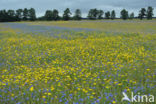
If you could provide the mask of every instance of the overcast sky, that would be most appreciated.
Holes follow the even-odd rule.
[[[52,10],[53,9],[58,9],[60,13],[61,16],[65,8],[70,8],[73,13],[74,11],[74,10],[78,8],[81,9],[84,18],[86,16],[89,10],[89,9],[96,8],[104,10],[104,12],[108,11],[109,10],[115,10],[117,14],[118,17],[120,12],[122,8],[124,8],[130,11],[128,12],[134,12],[136,17],[138,14],[138,10],[139,12],[140,8],[151,6],[155,9],[154,11],[155,17],[156,15],[156,0],[0,0],[0,9],[15,9],[13,10],[20,8],[30,8],[32,7],[36,9],[36,12],[37,16],[41,16],[44,15],[45,11],[48,9]]]

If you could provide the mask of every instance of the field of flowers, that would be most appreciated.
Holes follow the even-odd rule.
[[[156,33],[115,33],[110,33],[94,31],[74,31],[62,30],[61,32],[57,32],[58,30],[52,35],[47,32],[41,32],[37,33],[31,32],[23,32],[22,30],[4,26],[6,24],[0,24],[0,103],[3,104],[125,104],[129,103],[125,101],[121,103],[122,96],[122,92],[129,94],[133,91],[136,95],[139,92],[144,95],[149,95],[151,94],[156,96],[156,68],[155,64],[156,54]],[[148,26],[148,32],[151,28],[155,31],[152,26],[156,24],[152,23],[153,25]],[[118,26],[123,27],[119,22]],[[143,27],[142,30],[146,31]]]
[[[63,27],[76,28],[84,28],[95,29],[99,31],[102,31],[112,33],[138,33],[142,34],[147,33],[145,34],[150,33],[156,33],[156,19],[152,19],[154,20],[143,20],[145,21],[137,20],[132,20],[134,21],[130,20],[125,21],[119,20],[113,20],[115,21],[109,20],[93,21],[64,21],[48,22],[50,21],[46,22],[47,21],[43,22],[26,22],[29,24],[34,25],[55,26]]]

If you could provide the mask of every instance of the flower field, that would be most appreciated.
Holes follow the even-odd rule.
[[[52,35],[47,32],[41,32],[37,33],[31,32],[24,32],[22,30],[4,26],[6,24],[0,24],[0,100],[1,104],[127,104],[127,101],[121,102],[122,96],[123,98],[122,92],[129,94],[133,91],[136,95],[139,91],[142,95],[147,95],[151,94],[156,96],[156,66],[155,62],[156,56],[156,33],[153,26],[156,24],[152,23],[146,32],[150,33],[143,33],[128,31],[130,33],[116,33],[92,31],[73,31],[63,30],[59,33],[58,30]],[[155,33],[151,33],[149,31],[151,26],[152,28]],[[125,27],[119,23],[115,23],[122,27]],[[145,28],[141,28],[144,32]],[[113,32],[113,27],[111,26]]]

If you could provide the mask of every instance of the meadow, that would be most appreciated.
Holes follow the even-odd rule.
[[[131,91],[138,95],[138,91],[142,95],[154,95],[156,98],[156,66],[155,62],[156,56],[156,20],[146,21],[125,21],[118,20],[114,21],[69,21],[47,22],[31,22],[9,23],[0,23],[0,100],[1,104],[129,104],[133,104],[127,101],[120,102],[123,97],[122,92],[127,93],[130,97]]]
[[[94,30],[106,32],[111,33],[139,33],[141,34],[156,33],[156,19],[150,20],[128,20],[124,21],[119,19],[120,20],[102,20],[96,21],[98,20],[94,21],[62,21],[52,22],[44,21],[40,22],[42,21],[34,22],[27,22],[27,24],[32,25],[36,25],[51,26],[68,27],[73,29],[74,28],[85,28],[94,29]]]

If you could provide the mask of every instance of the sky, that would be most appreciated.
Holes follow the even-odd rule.
[[[73,15],[75,10],[76,9],[80,9],[82,12],[82,16],[85,17],[87,16],[89,9],[95,8],[100,9],[102,9],[104,12],[113,10],[117,11],[116,12],[118,18],[120,15],[120,11],[123,9],[127,9],[130,13],[132,12],[136,13],[135,14],[136,17],[138,15],[138,11],[142,8],[147,8],[148,6],[152,6],[154,9],[155,18],[156,16],[156,0],[0,0],[0,10],[4,9],[8,10],[9,9],[13,9],[15,10],[21,8],[31,8],[31,7],[35,8],[37,16],[43,16],[46,10],[51,10],[55,9],[59,10],[61,16],[63,12],[66,8],[70,8],[70,9]]]

